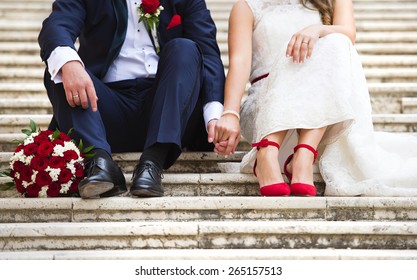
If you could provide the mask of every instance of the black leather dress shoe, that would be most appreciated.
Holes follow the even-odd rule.
[[[135,196],[144,197],[158,197],[163,196],[164,192],[161,181],[162,177],[162,170],[155,164],[151,161],[145,161],[139,163],[136,167],[133,174],[132,179],[132,185],[130,189],[130,193]]]
[[[79,193],[82,198],[88,198],[105,197],[114,196],[123,193],[127,191],[125,178],[120,168],[113,160],[101,157],[97,157],[90,160],[86,165],[86,177],[79,184]]]

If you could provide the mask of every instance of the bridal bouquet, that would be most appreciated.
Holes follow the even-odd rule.
[[[70,196],[78,191],[78,184],[84,176],[84,161],[87,153],[91,151],[93,147],[88,147],[82,152],[82,140],[77,147],[68,135],[72,132],[71,131],[67,134],[63,133],[58,130],[54,132],[49,130],[36,130],[36,125],[31,119],[30,128],[21,131],[28,136],[18,145],[10,160],[10,171],[9,175],[13,180],[18,192],[27,197],[47,197]]]

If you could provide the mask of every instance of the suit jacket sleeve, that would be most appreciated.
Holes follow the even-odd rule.
[[[192,40],[198,44],[203,54],[204,74],[203,88],[202,90],[204,103],[212,101],[218,101],[223,103],[224,93],[224,81],[225,83],[224,67],[220,57],[220,52],[216,38],[216,27],[211,17],[210,12],[207,8],[204,0],[187,0],[185,12],[183,19],[184,29],[184,36]]]
[[[75,42],[83,27],[86,11],[82,0],[56,0],[52,6],[52,13],[43,21],[42,28],[39,35],[38,40],[41,50],[41,57],[43,61],[47,60],[54,49],[59,46],[68,46],[75,50]]]

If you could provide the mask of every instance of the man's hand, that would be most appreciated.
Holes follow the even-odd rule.
[[[93,112],[97,111],[97,100],[98,100],[94,86],[92,81],[90,77],[82,65],[79,61],[69,61],[61,68],[62,74],[62,79],[67,101],[71,107],[80,106],[86,110],[89,106],[89,102]]]
[[[209,121],[207,125],[208,135],[208,142],[211,143],[213,142],[215,136],[216,126],[218,120],[217,119],[213,119]],[[228,144],[228,141],[223,141],[219,143],[215,143],[215,145],[214,152],[218,154],[224,154]]]
[[[226,157],[234,153],[239,142],[240,138],[240,127],[238,118],[233,115],[223,115],[220,119],[216,124],[214,138],[215,148],[215,152]]]

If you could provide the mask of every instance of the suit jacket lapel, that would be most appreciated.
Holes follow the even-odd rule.
[[[112,0],[113,7],[115,15],[116,29],[111,46],[108,53],[105,65],[101,74],[101,79],[105,75],[109,67],[115,58],[117,57],[125,39],[127,28],[128,12],[127,7],[126,0]]]

